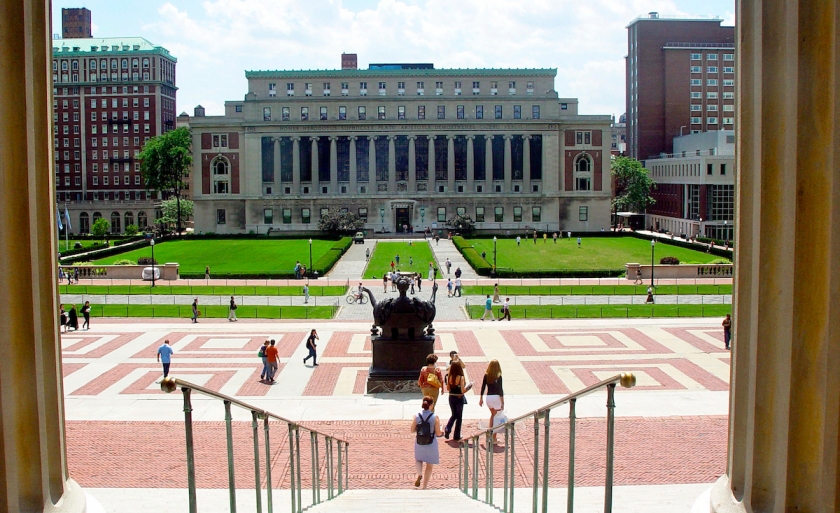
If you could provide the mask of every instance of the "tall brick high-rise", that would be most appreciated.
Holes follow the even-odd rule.
[[[92,18],[90,9],[85,8],[62,8],[62,31],[61,36],[66,39],[85,38],[92,38]]]
[[[657,12],[632,20],[628,27],[628,50],[626,65],[627,150],[629,156],[642,160],[654,156],[672,153],[673,138],[682,134],[734,129],[735,107],[735,64],[734,27],[721,26],[721,18],[681,18],[660,16]]]

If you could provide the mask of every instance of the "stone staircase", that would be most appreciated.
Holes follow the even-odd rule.
[[[424,490],[414,489],[390,490],[350,490],[335,499],[307,509],[310,513],[368,513],[372,511],[379,513],[403,513],[434,510],[443,511],[456,511],[460,513],[498,513],[498,509],[478,501],[472,500],[456,489],[442,490]]]

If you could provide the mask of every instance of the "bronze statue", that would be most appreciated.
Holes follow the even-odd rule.
[[[399,275],[396,284],[400,295],[395,298],[388,298],[378,302],[368,288],[364,287],[360,289],[367,294],[373,307],[374,321],[374,327],[378,327],[382,332],[381,339],[407,339],[411,340],[425,336],[433,336],[434,332],[431,326],[436,314],[436,308],[434,303],[438,286],[434,283],[431,297],[429,301],[423,301],[415,297],[409,298],[407,292],[410,286],[409,275]]]

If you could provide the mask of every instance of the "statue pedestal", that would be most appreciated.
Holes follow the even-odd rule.
[[[366,388],[366,393],[421,393],[417,383],[421,368],[426,365],[426,358],[429,354],[434,353],[434,338],[424,338],[412,340],[397,340],[383,339],[378,337],[372,339],[372,346],[373,362],[370,368]]]

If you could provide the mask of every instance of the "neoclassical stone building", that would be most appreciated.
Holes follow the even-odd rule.
[[[225,116],[206,116],[200,106],[188,122],[193,133],[194,167],[190,182],[195,204],[195,229],[200,232],[233,233],[316,230],[320,214],[328,208],[347,209],[365,219],[367,230],[397,232],[438,227],[457,214],[470,214],[479,230],[509,231],[542,230],[597,231],[608,228],[610,208],[610,116],[579,116],[577,99],[560,99],[554,89],[555,69],[435,69],[430,65],[388,65],[359,69],[303,71],[246,71],[249,88],[244,100],[226,102]]]

